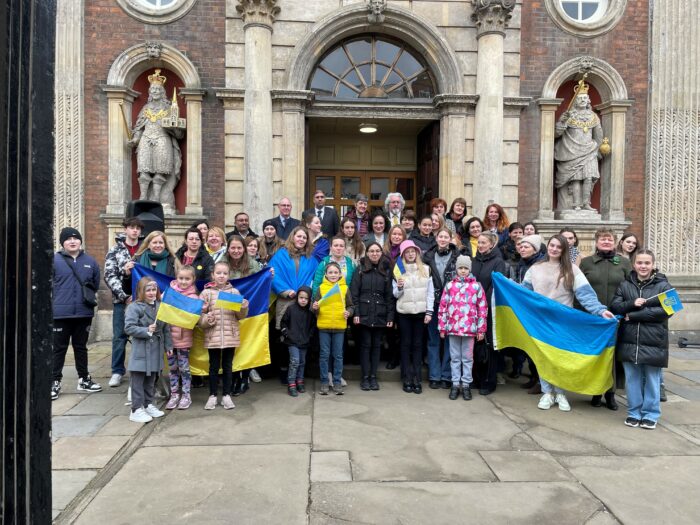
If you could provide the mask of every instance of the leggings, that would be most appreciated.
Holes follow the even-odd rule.
[[[189,348],[175,348],[168,356],[168,361],[170,373],[170,387],[171,393],[179,393],[179,382],[181,381],[183,394],[190,394],[191,388],[191,376],[189,360]]]

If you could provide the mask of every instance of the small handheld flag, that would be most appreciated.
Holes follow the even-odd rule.
[[[319,305],[330,299],[334,298],[335,296],[342,301],[341,293],[339,284],[336,284],[332,287],[321,297],[319,301]]]
[[[397,280],[402,278],[402,277],[406,272],[406,270],[403,261],[401,257],[398,257],[394,266],[393,273],[393,274]]]
[[[171,288],[167,288],[163,294],[161,303],[157,314],[156,319],[172,325],[192,330],[200,318],[204,302],[201,300],[189,297],[182,294]]]
[[[214,305],[217,308],[221,308],[233,311],[240,311],[242,307],[243,297],[242,295],[224,292],[219,292],[217,299]]]
[[[662,307],[669,316],[683,309],[683,305],[682,304],[678,293],[675,288],[673,288],[659,295],[659,300]]]

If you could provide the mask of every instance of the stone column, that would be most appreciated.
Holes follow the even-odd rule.
[[[472,20],[476,23],[478,44],[477,63],[476,93],[479,97],[475,114],[474,160],[473,214],[481,217],[489,203],[500,201],[503,175],[503,141],[504,125],[503,121],[504,85],[504,46],[505,30],[515,5],[515,0],[472,0],[473,9]]]
[[[187,132],[189,136],[187,143],[187,197],[185,215],[203,215],[202,196],[202,157],[201,140],[194,140],[194,137],[201,137],[202,131],[202,100],[206,93],[205,89],[183,88],[179,92],[185,99],[187,110]]]
[[[633,102],[628,100],[607,102],[596,107],[601,116],[601,124],[606,136],[610,137],[611,153],[609,157],[605,158],[601,164],[601,213],[603,220],[617,221],[625,219],[624,208],[625,142],[626,112]]]
[[[278,0],[239,0],[236,8],[244,23],[245,88],[244,105],[244,125],[245,147],[244,170],[244,203],[252,224],[258,224],[269,217],[273,208],[272,145],[272,102],[271,98],[272,78],[272,25],[280,9],[276,4]]]
[[[554,151],[556,112],[563,99],[538,99],[537,103],[540,107],[541,114],[540,141],[539,193],[539,206],[537,220],[550,220],[554,219],[553,203],[554,159]]]

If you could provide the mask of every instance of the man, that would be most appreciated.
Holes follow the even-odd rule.
[[[249,228],[249,217],[247,213],[243,212],[240,212],[235,215],[234,222],[235,224],[234,229],[226,234],[227,239],[234,235],[237,235],[245,239],[245,238],[249,237],[256,238],[259,236]]]
[[[367,212],[368,206],[368,199],[363,193],[357,193],[355,200],[355,207],[346,213],[345,217],[352,219],[355,223],[356,231],[361,238],[365,236],[369,231],[369,213]]]
[[[100,270],[96,260],[81,249],[82,237],[78,230],[69,227],[62,230],[59,238],[62,249],[54,254],[53,300],[54,340],[53,381],[51,391],[51,399],[56,401],[61,391],[62,372],[69,343],[73,346],[75,365],[78,375],[77,391],[90,393],[102,391],[102,387],[91,379],[88,369],[88,357],[87,344],[95,305],[86,303],[84,299],[83,288],[89,286],[95,293],[99,287]]]
[[[385,201],[385,210],[389,222],[389,226],[400,225],[402,213],[405,206],[405,200],[401,194],[397,192],[389,193]]]
[[[325,206],[325,193],[321,190],[317,189],[314,194],[314,208],[305,211],[304,214],[313,214],[319,217],[321,221],[321,231],[329,238],[333,238],[340,230],[340,222],[338,214],[332,206]]]
[[[131,270],[135,264],[133,258],[140,244],[139,238],[144,227],[144,223],[136,217],[131,217],[122,222],[126,232],[116,235],[115,244],[106,255],[105,264],[105,282],[112,292],[113,304],[112,372],[109,382],[110,387],[118,387],[125,373],[125,347],[128,338],[124,331],[125,313],[126,306],[131,302]]]
[[[271,220],[277,232],[277,236],[285,241],[293,229],[301,224],[299,220],[291,217],[292,205],[290,199],[286,197],[280,199],[278,204],[279,216],[272,219]]]

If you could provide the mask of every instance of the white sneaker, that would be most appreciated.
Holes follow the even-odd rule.
[[[206,410],[214,410],[216,407],[218,401],[217,396],[213,395],[209,397],[204,408]]]
[[[251,369],[249,375],[250,380],[256,383],[260,383],[262,380],[261,376],[259,374],[256,369]]]
[[[164,416],[165,413],[152,404],[149,404],[146,408],[145,410],[147,414],[153,418],[158,418]]]
[[[111,376],[111,377],[108,383],[109,387],[116,387],[120,385],[123,376],[120,374],[116,374],[116,373]]]
[[[235,404],[234,403],[229,395],[224,395],[221,402],[222,406],[227,410],[235,408]]]
[[[342,387],[346,387],[347,385],[347,383],[345,379],[341,377],[341,383],[340,383]]]
[[[538,408],[544,410],[548,410],[552,407],[555,402],[554,396],[550,393],[546,393],[541,396],[538,404]]]
[[[569,403],[565,395],[563,394],[557,394],[554,402],[558,404],[559,409],[562,411],[571,411],[571,408]]]
[[[143,406],[135,411],[132,411],[129,417],[129,421],[140,423],[147,423],[152,421],[153,419],[146,411]]]

